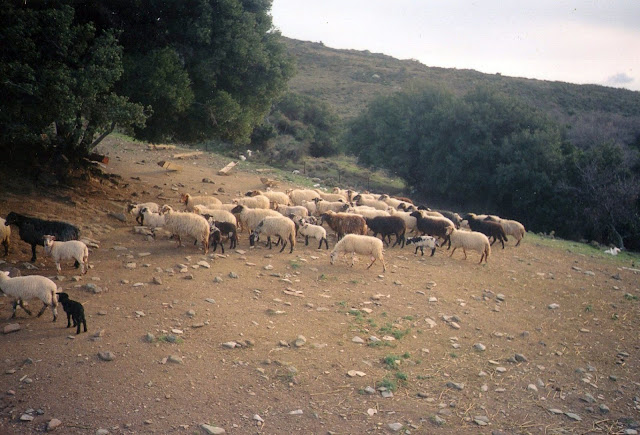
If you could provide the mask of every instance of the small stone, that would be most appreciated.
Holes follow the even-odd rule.
[[[21,329],[20,325],[17,323],[13,323],[6,325],[3,329],[3,333],[6,334],[7,334],[18,331]]]
[[[168,362],[176,364],[183,364],[183,362],[182,358],[176,355],[170,355],[167,360]]]
[[[101,429],[103,428],[96,430],[95,435],[109,435],[110,432],[106,429]]]
[[[262,422],[264,422],[263,418],[259,415],[258,414],[254,414],[253,416],[253,420],[256,421],[264,423]]]
[[[375,389],[372,387],[371,386],[367,386],[366,388],[365,386],[364,392],[371,395],[376,393]]]
[[[223,282],[223,280],[220,276],[216,276],[215,278],[214,276],[213,282],[215,283],[219,283]]]
[[[137,264],[134,262],[128,262],[130,263],[126,263],[125,266],[126,269],[133,269],[137,268]]]
[[[188,310],[186,313],[186,315],[193,318],[196,314],[194,310]]]
[[[571,419],[577,421],[582,421],[582,418],[578,415],[574,413],[569,412],[565,412],[565,415]]]
[[[549,413],[550,412],[557,415],[565,413],[562,410],[554,408],[551,409],[549,409]]]
[[[49,432],[53,431],[61,425],[62,423],[59,419],[55,418],[52,418],[48,423],[46,429],[47,432]]]
[[[105,351],[103,352],[99,352],[98,355],[101,360],[106,361],[112,361],[115,359],[115,355],[111,352],[109,351]]]
[[[496,299],[500,301],[504,301],[505,299],[505,295],[500,293],[499,292],[496,296]]]
[[[480,426],[485,426],[489,424],[489,420],[487,416],[475,416],[473,419],[474,423],[475,423]]]
[[[232,272],[229,273],[228,276],[233,279],[238,279],[239,277],[236,273],[232,271]]]
[[[451,382],[447,382],[446,385],[448,388],[452,388],[461,391],[459,390],[463,390],[465,385],[463,383],[459,383]]]
[[[530,384],[527,386],[527,390],[531,391],[538,392],[538,389],[536,385],[534,384]]]
[[[206,298],[205,301],[212,304],[214,304],[217,302],[214,299],[210,298]]]
[[[437,415],[434,415],[431,419],[431,420],[434,424],[438,426],[443,426],[445,423],[446,425],[446,420],[445,420],[441,417]]]
[[[378,413],[377,409],[371,408],[370,407],[367,411],[367,414],[370,416],[372,416]]]
[[[366,343],[365,342],[361,337],[357,336],[356,336],[352,338],[352,342],[360,344]]]
[[[559,304],[555,303],[551,303],[553,304],[548,305],[548,308],[552,310],[559,308]]]
[[[297,347],[301,347],[305,345],[307,341],[305,337],[303,335],[299,335],[295,341],[294,342],[294,346]]]
[[[209,263],[203,260],[201,261],[200,261],[196,264],[199,265],[201,267],[208,269],[211,267]]]
[[[505,373],[507,371],[505,367],[496,367],[496,372],[501,373]]]
[[[162,279],[158,277],[153,277],[153,281],[152,282],[157,285],[162,285],[163,283]]]
[[[517,353],[516,355],[515,353],[515,360],[518,362],[526,362],[529,360],[522,354]]]
[[[438,302],[438,299],[436,297],[432,296],[431,297],[430,296],[428,300],[431,304],[432,303]]]
[[[460,325],[456,322],[453,321],[449,323],[452,328],[456,329],[460,329]]]
[[[151,333],[147,333],[144,338],[144,341],[148,343],[151,343],[155,340],[155,336]]]
[[[303,411],[302,409],[298,409],[296,410],[291,411],[290,410],[289,415],[303,415]]]
[[[403,428],[403,424],[399,423],[389,423],[388,426],[391,431],[396,432],[402,429]]]
[[[207,424],[203,424],[200,426],[202,430],[203,429],[206,434],[211,435],[219,435],[224,434],[226,433],[225,429],[216,426],[212,426]]]
[[[604,404],[600,404],[599,407],[600,412],[604,414],[611,412],[608,406]]]
[[[222,344],[223,347],[227,348],[232,349],[238,346],[238,343],[234,341],[230,341]]]
[[[29,421],[33,421],[34,419],[35,418],[31,415],[24,413],[26,414],[22,414],[20,418],[20,421],[28,422]]]
[[[486,346],[484,344],[480,343],[477,343],[473,346],[476,350],[481,352],[486,350]]]

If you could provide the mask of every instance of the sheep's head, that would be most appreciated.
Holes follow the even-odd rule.
[[[257,241],[258,235],[255,231],[252,231],[249,238],[250,244],[251,247],[255,246],[255,242]]]
[[[168,214],[172,212],[173,212],[173,210],[171,206],[165,204],[165,205],[162,206],[161,211],[162,214]]]
[[[237,214],[242,213],[243,209],[244,211],[244,206],[240,205],[235,205],[237,206],[232,209],[229,211],[233,214]]]
[[[330,255],[330,264],[334,264],[338,254],[336,251],[332,251]]]
[[[70,299],[68,294],[64,292],[59,292],[55,294],[59,295],[58,296],[58,301],[60,302],[67,301]]]
[[[182,193],[184,194],[181,194],[180,203],[184,203],[186,205],[189,201],[191,197],[190,194],[186,193]]]
[[[5,226],[8,226],[12,224],[18,224],[20,218],[18,214],[14,212],[10,212],[7,216],[5,220]]]
[[[128,204],[127,208],[127,212],[130,213],[132,212],[135,207],[136,209],[136,204],[130,203],[132,204]]]
[[[51,246],[52,246],[55,239],[55,236],[51,235],[44,235],[43,238],[43,245],[46,251],[50,250]]]

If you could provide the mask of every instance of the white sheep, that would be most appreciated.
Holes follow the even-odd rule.
[[[519,222],[514,220],[504,219],[500,218],[498,222],[499,222],[508,236],[513,236],[517,242],[515,246],[518,246],[525,235],[526,231],[524,225]]]
[[[4,246],[5,250],[5,255],[7,257],[10,246],[11,231],[11,227],[5,225],[5,219],[0,217],[0,243]]]
[[[299,234],[305,237],[305,246],[308,246],[309,237],[312,237],[319,241],[318,249],[322,249],[321,248],[324,241],[327,250],[328,248],[328,243],[327,239],[326,230],[322,226],[305,223],[299,229]]]
[[[144,207],[141,212],[144,218],[144,222],[146,226],[152,229],[162,227],[165,225],[165,215],[158,213],[152,211]]]
[[[348,200],[347,196],[344,194],[340,192],[328,193],[326,193],[318,189],[314,189],[314,191],[318,193],[323,200],[333,202],[341,201],[342,202],[347,202]]]
[[[353,267],[356,254],[367,255],[371,256],[372,261],[367,268],[368,270],[378,259],[382,262],[383,268],[383,272],[386,271],[386,266],[383,255],[383,241],[373,236],[350,234],[346,234],[335,246],[330,255],[330,261],[333,265],[339,253],[344,253],[345,257],[348,253],[352,253],[352,259],[351,266]]]
[[[275,210],[285,216],[288,216],[292,214],[299,217],[305,217],[309,216],[309,212],[307,208],[303,206],[289,206],[278,204]]]
[[[316,209],[317,211],[316,202],[312,200],[309,201],[303,200],[300,205],[301,206],[305,207],[308,211],[309,215],[316,215]]]
[[[205,205],[208,207],[215,204],[221,204],[221,201],[219,199],[212,196],[192,196],[187,193],[181,195],[180,202],[185,204],[185,211],[193,211],[193,206],[200,204]]]
[[[215,221],[223,222],[227,222],[237,226],[237,220],[235,216],[229,211],[220,209],[210,209],[202,205],[196,205],[193,210],[195,214],[203,215],[207,215]]]
[[[85,243],[77,240],[63,241],[56,241],[54,235],[46,235],[43,237],[44,245],[44,251],[53,258],[58,272],[61,272],[60,261],[74,259],[79,263],[82,274],[86,274],[88,270],[88,248]]]
[[[182,242],[181,237],[188,236],[195,238],[197,242],[201,242],[203,246],[203,250],[205,254],[208,252],[210,228],[209,222],[202,216],[193,213],[175,212],[169,205],[164,205],[162,211],[165,217],[165,229],[177,237],[178,241],[178,246],[182,246]]]
[[[13,305],[13,313],[11,318],[14,318],[16,314],[16,309],[19,304],[30,316],[31,312],[24,306],[24,301],[34,298],[38,298],[45,304],[38,314],[38,318],[43,314],[47,307],[51,307],[53,314],[53,321],[55,322],[57,318],[57,306],[58,302],[56,297],[57,287],[53,281],[43,276],[35,275],[9,278],[10,271],[0,271],[0,291],[15,298]]]
[[[450,244],[453,249],[450,255],[450,258],[457,248],[462,247],[465,261],[467,258],[466,250],[469,249],[481,253],[480,263],[484,260],[487,264],[491,249],[487,236],[479,232],[458,230],[454,229],[450,234]]]
[[[239,224],[250,232],[255,229],[261,220],[269,216],[274,216],[281,217],[282,215],[275,210],[265,209],[254,209],[241,205],[237,205],[230,211],[237,217]]]
[[[396,209],[403,203],[405,206],[412,205],[404,201],[393,198],[386,194],[384,194],[377,198],[377,199],[384,202],[390,206]]]
[[[142,215],[142,210],[145,208],[155,213],[159,213],[159,205],[154,202],[145,202],[147,203],[131,204],[128,205],[128,212],[136,216],[136,220],[140,225],[144,225],[144,218]]]
[[[290,253],[292,253],[295,246],[295,235],[296,231],[294,222],[288,218],[280,215],[278,216],[268,216],[261,220],[252,233],[250,237],[250,243],[252,247],[260,234],[267,236],[267,244],[270,250],[272,246],[271,236],[278,236],[280,241],[283,243],[280,253],[284,250],[289,240],[290,245]]]
[[[337,213],[346,211],[346,209],[350,206],[346,203],[341,201],[327,201],[319,199],[315,199],[316,205],[316,215],[320,215],[328,211],[332,211]]]
[[[317,198],[321,198],[319,194],[316,191],[308,189],[296,189],[289,192],[288,193],[289,196],[293,205],[303,205],[302,202],[305,201],[312,201]]]
[[[268,190],[264,191],[258,190],[254,190],[247,196],[254,196],[261,195],[265,196],[269,198],[270,202],[284,205],[290,205],[291,201],[289,197],[286,193],[278,191]]]
[[[349,207],[347,210],[347,213],[358,214],[365,218],[372,218],[380,216],[390,216],[390,212],[373,208],[368,206],[357,206],[353,207]]]
[[[411,217],[411,212],[399,211],[394,209],[390,209],[389,213],[392,215],[399,216],[405,221],[407,232],[412,232],[416,231],[417,227],[417,218],[412,216]]]
[[[436,247],[440,245],[434,237],[430,236],[417,236],[419,237],[406,238],[406,244],[408,245],[413,243],[416,247],[414,255],[417,255],[418,248],[419,250],[420,248],[422,256],[424,255],[424,247],[431,249],[431,257],[435,254]]]
[[[269,198],[263,195],[255,195],[257,196],[235,198],[232,202],[235,204],[244,206],[255,209],[270,209],[270,202]]]
[[[363,196],[363,194],[360,194],[353,198],[355,199],[356,205],[361,206],[367,206],[372,207],[379,210],[388,210],[390,206],[386,203],[377,199],[369,199]]]

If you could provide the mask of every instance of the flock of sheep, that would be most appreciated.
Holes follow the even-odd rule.
[[[394,246],[412,244],[424,254],[424,248],[431,249],[432,257],[437,247],[447,244],[452,256],[456,249],[462,248],[466,260],[467,250],[479,252],[480,263],[488,261],[492,244],[499,240],[503,248],[508,236],[515,237],[517,247],[525,234],[525,227],[517,221],[502,219],[496,216],[468,214],[462,217],[456,213],[444,210],[434,211],[422,206],[417,206],[408,198],[362,193],[334,188],[332,193],[309,189],[294,189],[286,192],[253,190],[229,203],[223,203],[215,196],[193,196],[187,193],[181,195],[180,202],[186,209],[178,212],[168,205],[161,206],[152,202],[129,205],[128,210],[140,225],[146,227],[155,238],[155,230],[163,227],[181,246],[183,239],[195,239],[206,255],[211,245],[216,250],[219,244],[224,254],[224,244],[228,242],[230,250],[238,246],[238,232],[249,232],[249,242],[252,247],[263,237],[268,247],[281,244],[280,253],[288,246],[290,254],[295,249],[297,235],[303,236],[307,246],[311,237],[318,242],[318,249],[329,248],[326,226],[335,233],[338,240],[330,254],[330,261],[333,265],[340,254],[352,256],[351,267],[357,254],[368,256],[372,259],[367,269],[379,260],[386,271],[382,247],[391,245],[391,237],[395,236]],[[59,273],[61,260],[75,260],[75,265],[85,274],[88,269],[88,247],[79,239],[79,228],[65,222],[43,220],[10,212],[5,219],[0,218],[0,242],[8,255],[12,224],[18,228],[20,238],[32,247],[32,262],[36,260],[36,245],[43,246],[46,254],[52,257]],[[38,297],[44,304],[38,317],[50,306],[56,321],[58,300],[63,302],[55,283],[46,277],[37,275],[10,277],[8,272],[0,272],[0,291],[14,298],[12,319],[18,306],[31,314],[24,305],[25,300]],[[70,300],[65,293],[63,306],[67,315],[69,328],[71,316],[79,334],[82,321],[86,332],[86,322],[81,304]],[[408,233],[413,233],[413,237],[406,238]]]

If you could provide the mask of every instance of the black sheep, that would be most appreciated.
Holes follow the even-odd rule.
[[[468,213],[464,218],[468,223],[471,230],[485,234],[489,238],[493,237],[493,241],[491,242],[491,246],[498,240],[500,240],[504,250],[504,242],[508,241],[507,236],[501,224],[495,221],[478,219],[474,213]]]
[[[67,328],[71,327],[71,320],[73,320],[73,326],[77,327],[76,334],[80,334],[81,324],[82,324],[84,328],[84,332],[87,332],[87,328],[83,305],[76,301],[70,299],[67,293],[61,292],[57,293],[58,297],[58,301],[62,304],[64,310],[67,315],[68,324]]]
[[[21,239],[32,246],[32,255],[31,262],[36,262],[36,245],[44,246],[44,235],[53,235],[59,241],[77,240],[79,236],[79,229],[71,224],[64,222],[43,220],[38,218],[25,216],[11,211],[7,216],[5,225],[17,225]],[[80,264],[76,262],[76,267]]]
[[[223,237],[230,241],[229,249],[235,249],[237,245],[237,226],[229,222],[214,221],[211,216],[206,214],[202,216],[209,221],[211,228],[209,239],[209,245],[213,247],[213,251],[215,252],[219,243],[224,255]],[[218,231],[213,230],[215,226]]]
[[[373,218],[365,218],[366,224],[373,233],[375,238],[380,233],[382,239],[388,246],[390,242],[392,233],[396,236],[396,240],[393,246],[400,244],[403,248],[405,243],[406,223],[400,216],[377,216]],[[386,237],[390,240],[387,242]]]
[[[456,229],[459,229],[462,220],[459,214],[451,211],[445,210],[436,210],[440,213],[445,217],[450,220],[454,223]]]
[[[449,248],[451,244],[450,238],[450,234],[456,226],[448,219],[440,217],[423,216],[420,210],[410,213],[410,216],[415,217],[417,221],[417,228],[423,235],[426,234],[432,236],[441,238],[444,240],[441,246],[443,246],[448,242]]]

